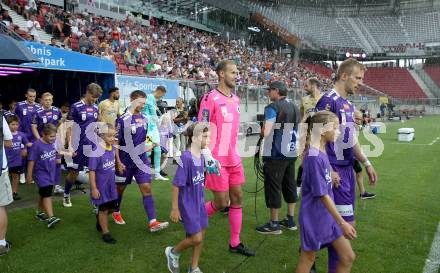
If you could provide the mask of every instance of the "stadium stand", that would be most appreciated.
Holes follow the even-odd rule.
[[[297,64],[291,60],[286,60],[283,55],[263,49],[250,49],[239,41],[233,40],[228,42],[213,34],[170,23],[159,24],[153,18],[149,27],[142,26],[131,17],[121,20],[91,15],[85,12],[72,14],[65,12],[60,8],[39,3],[38,20],[42,28],[58,40],[59,45],[67,49],[106,58],[115,62],[118,73],[124,74],[187,80],[200,80],[215,81],[214,64],[225,58],[234,59],[238,65],[241,72],[239,79],[240,84],[263,85],[272,80],[284,80],[291,86],[299,87],[300,82],[311,76],[318,77],[324,84],[324,91],[331,85],[333,70],[323,65],[304,61]],[[400,17],[384,16],[363,16],[349,22],[349,18],[339,17],[330,18],[319,13],[287,10],[265,9],[260,10],[264,15],[281,25],[288,19],[291,24],[288,29],[303,38],[312,40],[329,48],[342,48],[348,50],[360,50],[363,46],[352,24],[363,24],[362,29],[367,29],[379,46],[389,46],[409,43],[418,39],[424,42],[436,39],[440,15],[436,12],[428,13],[424,22],[419,15],[404,15]],[[371,68],[367,71],[365,83],[373,88],[396,98],[427,98],[424,93],[406,69],[394,68]],[[426,68],[427,73],[439,84],[440,71],[435,68]],[[20,13],[21,8],[19,0],[15,5],[10,1],[11,8]],[[27,33],[21,32],[22,36],[29,40]],[[421,31],[414,26],[422,27],[427,31]],[[390,77],[396,80],[390,84]],[[20,35],[20,29],[14,28]]]
[[[40,4],[37,18],[43,28],[59,41],[59,45],[67,49],[110,59],[115,62],[118,73],[134,75],[141,75],[179,79],[198,80],[215,80],[216,76],[212,66],[219,60],[226,58],[234,59],[239,65],[241,71],[240,78],[240,84],[264,84],[271,80],[282,79],[292,86],[311,76],[316,76],[322,80],[326,89],[332,83],[328,76],[332,74],[321,65],[310,64],[303,62],[297,66],[291,61],[287,60],[281,55],[264,49],[260,50],[250,50],[245,45],[233,40],[228,43],[215,35],[208,33],[169,23],[160,25],[152,19],[150,27],[142,26],[132,18],[128,17],[124,20],[100,17],[85,13],[68,14],[58,7]]]
[[[419,86],[410,74],[406,68],[385,67],[383,68],[368,68],[368,69],[365,75],[365,83],[370,86],[387,94],[393,97],[405,99],[426,98],[426,95]]]
[[[438,65],[428,65],[430,66],[426,66],[423,68],[424,70],[431,78],[437,85],[438,86],[440,87],[440,66]]]
[[[363,50],[367,52],[368,47],[362,40],[359,33],[355,31],[355,27],[363,30],[365,25],[365,31],[369,33],[374,40],[369,42],[383,47],[404,46],[408,44],[426,43],[439,41],[440,15],[438,11],[433,12],[411,13],[403,14],[398,16],[384,15],[366,15],[358,16],[349,23],[350,17],[341,16],[337,14],[332,15],[325,15],[322,11],[310,9],[293,8],[284,6],[280,7],[269,8],[263,5],[256,3],[251,3],[251,10],[258,12],[287,29],[299,37],[318,44],[323,48],[336,49],[343,51],[350,51]]]

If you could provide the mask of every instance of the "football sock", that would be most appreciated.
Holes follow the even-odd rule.
[[[230,208],[229,213],[230,235],[230,246],[235,247],[240,244],[240,235],[242,223],[242,207],[237,205],[231,205]]]
[[[151,221],[156,219],[155,207],[154,200],[151,194],[147,196],[143,196],[143,202],[144,208],[150,223],[151,223]]]
[[[208,215],[208,217],[210,217],[216,213],[217,211],[217,209],[216,209],[213,201],[209,201],[205,203],[205,208]]]

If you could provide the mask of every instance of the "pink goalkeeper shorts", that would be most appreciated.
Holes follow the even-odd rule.
[[[220,177],[216,174],[212,174],[206,175],[205,184],[206,188],[213,191],[224,192],[229,190],[230,186],[241,185],[245,183],[244,169],[242,163],[238,164],[240,165],[234,166],[222,166],[220,170]]]

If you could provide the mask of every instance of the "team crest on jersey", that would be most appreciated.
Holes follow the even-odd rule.
[[[134,134],[136,133],[137,129],[137,128],[136,124],[132,124],[131,127],[131,133]]]
[[[202,112],[202,121],[204,122],[208,122],[209,120],[209,111],[208,109],[204,109]]]
[[[325,110],[329,111],[331,108],[330,104],[326,104],[325,109]]]
[[[57,117],[59,116],[55,115],[53,116],[53,120],[57,120],[59,118]]]
[[[82,113],[81,116],[82,120],[85,121],[86,119],[86,113]]]
[[[228,114],[227,107],[225,106],[221,106],[221,109],[220,107],[222,115],[225,116]]]
[[[95,119],[98,117],[98,114],[95,112],[93,115]]]

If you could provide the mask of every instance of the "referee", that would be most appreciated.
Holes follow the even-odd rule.
[[[256,231],[263,234],[282,234],[281,226],[291,230],[297,229],[294,219],[294,212],[297,195],[295,180],[295,162],[297,155],[296,150],[297,130],[300,117],[299,111],[295,105],[286,98],[287,94],[287,88],[284,82],[278,81],[273,81],[267,90],[267,94],[271,101],[269,105],[265,107],[264,120],[264,126],[262,132],[264,138],[263,157],[264,165],[263,169],[264,173],[265,195],[266,206],[270,209],[270,221],[262,226],[256,228]],[[279,210],[281,207],[281,192],[288,207],[287,216],[283,220],[279,221]]]

